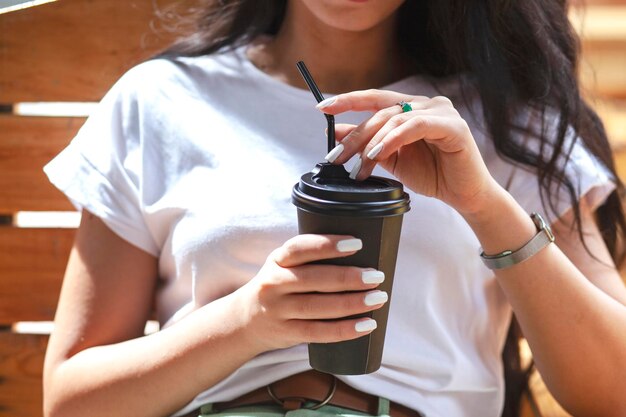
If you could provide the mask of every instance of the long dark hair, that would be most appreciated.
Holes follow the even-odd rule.
[[[406,0],[399,13],[398,38],[407,54],[413,59],[416,71],[434,77],[442,77],[465,73],[470,73],[482,101],[484,117],[497,151],[504,159],[532,168],[537,174],[544,209],[555,211],[555,185],[567,189],[572,204],[576,227],[583,242],[578,191],[574,182],[564,174],[563,161],[569,158],[572,142],[566,139],[571,130],[581,138],[585,146],[611,173],[616,189],[596,212],[596,220],[613,259],[619,266],[625,255],[620,241],[626,230],[626,222],[622,208],[623,185],[616,174],[611,150],[601,121],[581,97],[577,76],[579,40],[567,19],[567,0],[440,0],[434,1]],[[196,29],[192,35],[179,41],[161,55],[166,57],[207,55],[226,47],[234,47],[245,44],[262,34],[275,35],[281,27],[287,4],[287,0],[205,0],[206,6],[198,8]],[[530,369],[521,367],[518,347],[519,329],[512,324],[503,354],[507,387],[504,417],[518,416],[521,396],[526,388]],[[515,117],[530,109],[538,115],[538,126],[520,126]],[[515,138],[515,133],[520,131],[533,136],[543,145],[533,150]],[[549,113],[556,116],[556,133],[545,126]]]

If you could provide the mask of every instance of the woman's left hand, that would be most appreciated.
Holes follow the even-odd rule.
[[[336,158],[326,157],[334,163],[343,164],[357,153],[361,157],[350,174],[355,179],[366,179],[378,163],[416,193],[437,198],[451,206],[462,214],[470,214],[484,207],[497,184],[488,171],[468,126],[447,97],[409,96],[395,92],[380,90],[364,90],[339,95],[317,106],[322,112],[334,115],[348,111],[375,111],[374,115],[359,125],[337,124],[336,129],[336,139],[340,143],[334,153]],[[401,100],[411,105],[412,111],[404,112],[398,104]]]

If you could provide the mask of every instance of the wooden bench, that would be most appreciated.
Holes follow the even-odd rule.
[[[29,9],[0,15],[0,148],[0,417],[34,417],[42,415],[42,390],[41,383],[43,359],[48,337],[45,331],[25,332],[16,324],[22,322],[48,322],[53,319],[65,266],[75,229],[52,227],[23,228],[16,224],[17,212],[63,211],[74,210],[65,197],[49,184],[42,171],[43,165],[66,146],[84,121],[84,117],[49,117],[16,115],[20,102],[97,102],[120,75],[135,64],[149,57],[173,39],[174,34],[167,32],[155,15],[155,8],[162,11],[177,0],[145,0],[123,1],[97,0],[61,0]],[[543,416],[556,416],[557,412],[548,411]]]

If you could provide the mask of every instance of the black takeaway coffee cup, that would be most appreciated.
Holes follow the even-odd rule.
[[[378,288],[391,295],[403,214],[409,210],[409,198],[400,182],[387,178],[372,176],[363,181],[352,180],[343,166],[321,163],[311,172],[304,174],[293,188],[292,201],[297,208],[299,233],[351,235],[362,240],[364,248],[349,257],[324,260],[316,263],[374,268],[385,273],[385,280]],[[309,343],[309,360],[312,367],[320,371],[333,374],[354,375],[370,373],[380,369],[389,307],[389,301],[380,309],[352,317],[369,317],[377,321],[378,327],[371,333],[357,339],[335,343]]]

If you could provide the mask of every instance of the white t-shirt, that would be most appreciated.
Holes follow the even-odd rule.
[[[272,250],[297,233],[296,210],[290,200],[292,186],[326,154],[325,121],[310,92],[281,83],[256,68],[240,49],[206,57],[148,61],[127,72],[105,97],[71,144],[44,169],[53,183],[77,205],[97,214],[119,236],[158,258],[161,281],[155,301],[161,325],[168,327],[192,310],[235,290],[254,276]],[[479,242],[459,214],[439,201],[410,192],[412,210],[405,215],[395,277],[382,368],[371,375],[339,377],[354,387],[418,409],[428,417],[499,417],[504,395],[501,355],[511,311],[493,276],[479,258]],[[409,94],[450,96],[470,127],[493,176],[510,190],[528,212],[542,211],[536,179],[529,170],[517,168],[498,157],[485,134],[477,100],[471,98],[469,107],[460,99],[458,79],[437,84],[414,75],[385,88]],[[261,354],[215,386],[198,395],[181,413],[208,402],[228,400],[288,375],[309,369],[306,345]],[[568,170],[592,205],[600,204],[612,187],[604,169],[578,144]],[[338,122],[358,123],[370,115],[364,112],[339,115]],[[565,199],[557,211],[563,213],[570,205]],[[390,176],[381,170],[375,174]]]

